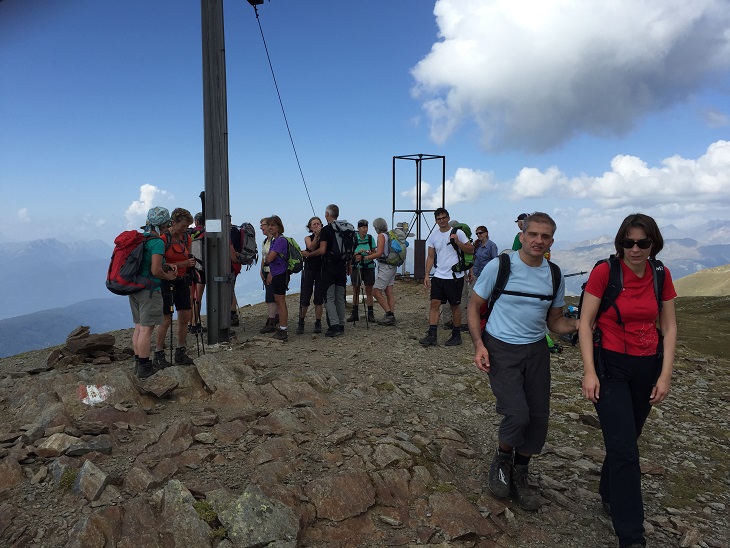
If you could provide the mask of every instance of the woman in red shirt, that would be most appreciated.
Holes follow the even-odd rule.
[[[654,218],[639,213],[630,215],[624,220],[615,237],[615,244],[623,279],[623,288],[613,305],[599,316],[598,309],[609,280],[609,262],[600,264],[590,273],[580,312],[579,339],[584,368],[582,394],[594,404],[600,420],[606,451],[601,473],[599,490],[605,510],[611,514],[613,525],[621,547],[642,547],[646,544],[643,525],[644,517],[639,459],[638,439],[652,405],[661,403],[669,393],[677,336],[674,300],[676,295],[670,274],[666,267],[662,292],[662,307],[658,306],[654,285],[654,268],[650,262],[663,249],[663,239]],[[602,350],[594,348],[593,332],[596,327],[602,332]],[[663,336],[663,352],[659,351],[660,334],[657,330],[657,322]],[[601,361],[598,370],[594,356],[600,352]]]

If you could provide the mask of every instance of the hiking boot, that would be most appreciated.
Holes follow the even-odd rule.
[[[185,347],[178,347],[175,351],[174,361],[178,365],[194,365],[194,361],[187,355]]]
[[[300,335],[304,333],[304,319],[302,318],[300,318],[297,325],[296,332],[297,335]]]
[[[135,374],[138,379],[145,379],[153,375],[156,371],[152,363],[148,360],[144,363],[139,363]]]
[[[240,322],[238,314],[234,312],[231,312],[230,326],[234,327],[240,325]]]
[[[277,330],[272,337],[273,338],[279,340],[283,342],[287,342],[288,340],[288,330],[278,329]]]
[[[443,329],[452,330],[454,326],[452,321],[450,321],[443,324]]]
[[[272,333],[276,331],[276,326],[275,319],[273,318],[268,318],[264,326],[260,329],[260,333],[264,334],[268,333]]]
[[[157,370],[161,370],[173,366],[173,364],[167,361],[165,357],[165,350],[155,351],[152,363],[153,367]]]
[[[359,314],[358,309],[354,308],[353,309],[350,316],[345,320],[348,322],[355,322],[359,321]]]
[[[454,333],[453,332],[451,337],[445,342],[445,346],[455,346],[460,345],[462,344],[462,340],[461,336],[460,331],[458,331]]]
[[[316,334],[320,334],[322,331],[322,324],[321,319],[317,319],[319,320],[315,320],[314,328],[313,332]]]
[[[198,334],[202,333],[202,327],[199,325],[188,325],[188,333],[191,334]]]
[[[500,498],[505,498],[509,495],[512,476],[513,464],[512,466],[513,457],[511,453],[507,454],[503,454],[499,450],[495,450],[495,454],[491,463],[489,473],[489,488],[492,494]]]
[[[390,314],[390,315],[386,314],[383,318],[383,319],[377,321],[377,324],[383,326],[393,326],[396,324],[396,320],[394,315]]]
[[[325,336],[330,337],[335,337],[339,336],[344,335],[344,326],[337,325],[333,325],[329,327],[325,333]]]
[[[367,319],[368,323],[375,323],[376,321],[374,313],[372,310],[369,310],[367,314]]]
[[[424,338],[420,339],[419,343],[424,346],[438,345],[436,332],[429,330]]]
[[[515,465],[511,480],[511,491],[520,507],[524,510],[531,511],[535,511],[539,508],[541,504],[539,496],[528,483],[528,465]]]

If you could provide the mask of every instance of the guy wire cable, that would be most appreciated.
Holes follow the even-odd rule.
[[[313,215],[317,216],[311,198],[303,173],[287,118],[276,78],[260,21],[257,6],[253,4],[251,5],[254,9],[261,35],[263,44],[271,71],[272,77],[280,104],[283,116],[298,167],[310,205],[312,209]]]

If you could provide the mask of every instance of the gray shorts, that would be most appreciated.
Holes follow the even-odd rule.
[[[551,381],[549,349],[545,338],[533,343],[522,345],[509,344],[484,333],[483,338],[490,357],[490,384],[496,399],[496,412],[504,417],[499,426],[499,441],[516,449],[519,453],[527,455],[539,454],[546,440],[550,407],[550,387]]]
[[[142,290],[128,296],[132,313],[133,321],[135,325],[150,326],[162,325],[164,317],[163,310],[163,299],[161,291],[154,291]]]
[[[395,277],[397,272],[397,267],[386,263],[387,262],[378,262],[378,271],[377,278],[373,288],[383,291],[389,286],[394,286]]]

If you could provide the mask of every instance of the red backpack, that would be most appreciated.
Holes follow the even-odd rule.
[[[123,231],[114,240],[115,246],[111,258],[106,281],[106,287],[113,293],[120,295],[129,295],[145,289],[153,290],[155,283],[153,279],[140,275],[144,251],[144,245],[149,239],[160,237],[155,235],[144,235],[136,231]]]

